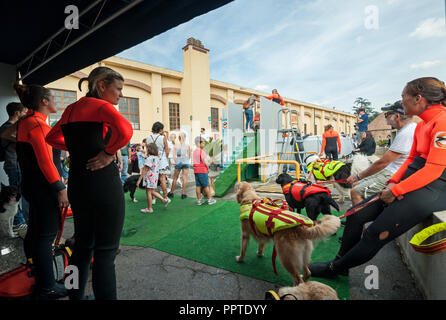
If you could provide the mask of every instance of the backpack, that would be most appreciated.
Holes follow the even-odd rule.
[[[131,153],[130,157],[131,161],[137,161],[138,159],[138,157],[136,147],[137,149],[138,144],[133,144],[135,145],[132,145],[131,149]]]

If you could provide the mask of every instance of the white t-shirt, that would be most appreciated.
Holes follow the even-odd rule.
[[[385,168],[393,173],[397,173],[396,172],[406,160],[408,158],[413,142],[414,134],[417,123],[411,122],[403,127],[397,132],[396,136],[389,149],[394,152],[402,154],[400,157],[392,162]]]
[[[174,144],[169,140],[167,140],[168,147],[169,151],[169,155],[168,158],[171,159],[173,158],[173,152]]]

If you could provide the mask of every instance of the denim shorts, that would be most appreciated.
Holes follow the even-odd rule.
[[[196,186],[199,187],[208,187],[209,185],[209,180],[208,173],[195,173],[195,178]]]
[[[175,166],[175,170],[189,169],[189,164],[185,163],[177,163]]]

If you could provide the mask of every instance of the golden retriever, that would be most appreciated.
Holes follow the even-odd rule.
[[[308,265],[310,261],[313,245],[312,240],[320,239],[336,233],[340,225],[340,218],[330,215],[325,215],[320,222],[311,227],[302,225],[278,231],[271,236],[263,234],[254,226],[255,230],[253,230],[248,220],[241,220],[241,248],[240,255],[236,257],[236,262],[241,262],[245,256],[250,236],[252,236],[258,244],[257,256],[264,256],[264,250],[268,242],[273,239],[275,248],[280,261],[283,266],[291,275],[295,286],[307,280],[311,275]],[[248,182],[240,182],[236,184],[236,199],[239,205],[248,204],[252,203],[252,201],[260,198]],[[300,270],[303,270],[303,279],[300,274]]]
[[[315,281],[308,281],[298,285],[294,287],[284,287],[278,290],[278,295],[285,300],[339,300],[337,293],[334,289],[329,286],[319,282]]]

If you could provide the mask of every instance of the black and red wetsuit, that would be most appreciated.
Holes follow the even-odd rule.
[[[395,197],[403,196],[401,200],[396,199],[387,206],[381,199],[372,203],[356,213],[347,217],[347,221],[344,231],[341,248],[338,255],[339,259],[333,262],[333,267],[337,270],[345,270],[362,264],[370,260],[383,246],[429,217],[435,212],[446,209],[446,143],[444,143],[446,135],[446,109],[442,104],[430,106],[418,116],[422,119],[418,124],[414,134],[414,140],[409,157],[389,181],[396,184],[390,188]],[[374,221],[365,231],[361,238],[363,225],[370,221]],[[360,203],[367,202],[374,195]]]
[[[340,155],[341,151],[341,141],[338,133],[334,129],[330,129],[330,130],[324,132],[322,141],[321,152],[325,152],[326,155],[328,159],[333,160],[338,160],[338,150]]]
[[[52,260],[52,244],[56,236],[60,221],[60,211],[58,203],[58,191],[66,189],[53,162],[53,156],[52,147],[46,143],[45,137],[51,128],[46,122],[47,116],[37,111],[29,110],[26,117],[18,121],[16,151],[22,174],[22,193],[29,203],[29,226],[24,242],[25,256],[32,259],[37,271],[37,280],[40,287],[45,288],[52,288],[55,284]]]
[[[60,120],[49,133],[46,138],[47,142],[56,148],[70,151],[70,166],[68,188],[68,195],[73,213],[75,228],[75,244],[71,263],[79,268],[79,290],[70,290],[70,299],[82,299],[88,275],[91,258],[94,256],[93,271],[93,288],[96,299],[116,299],[116,285],[114,261],[118,247],[124,221],[125,207],[123,191],[118,167],[114,161],[104,168],[94,171],[86,170],[87,161],[103,151],[109,154],[114,154],[128,143],[133,133],[132,127],[128,120],[123,117],[111,103],[91,97],[85,97],[67,107]]]

